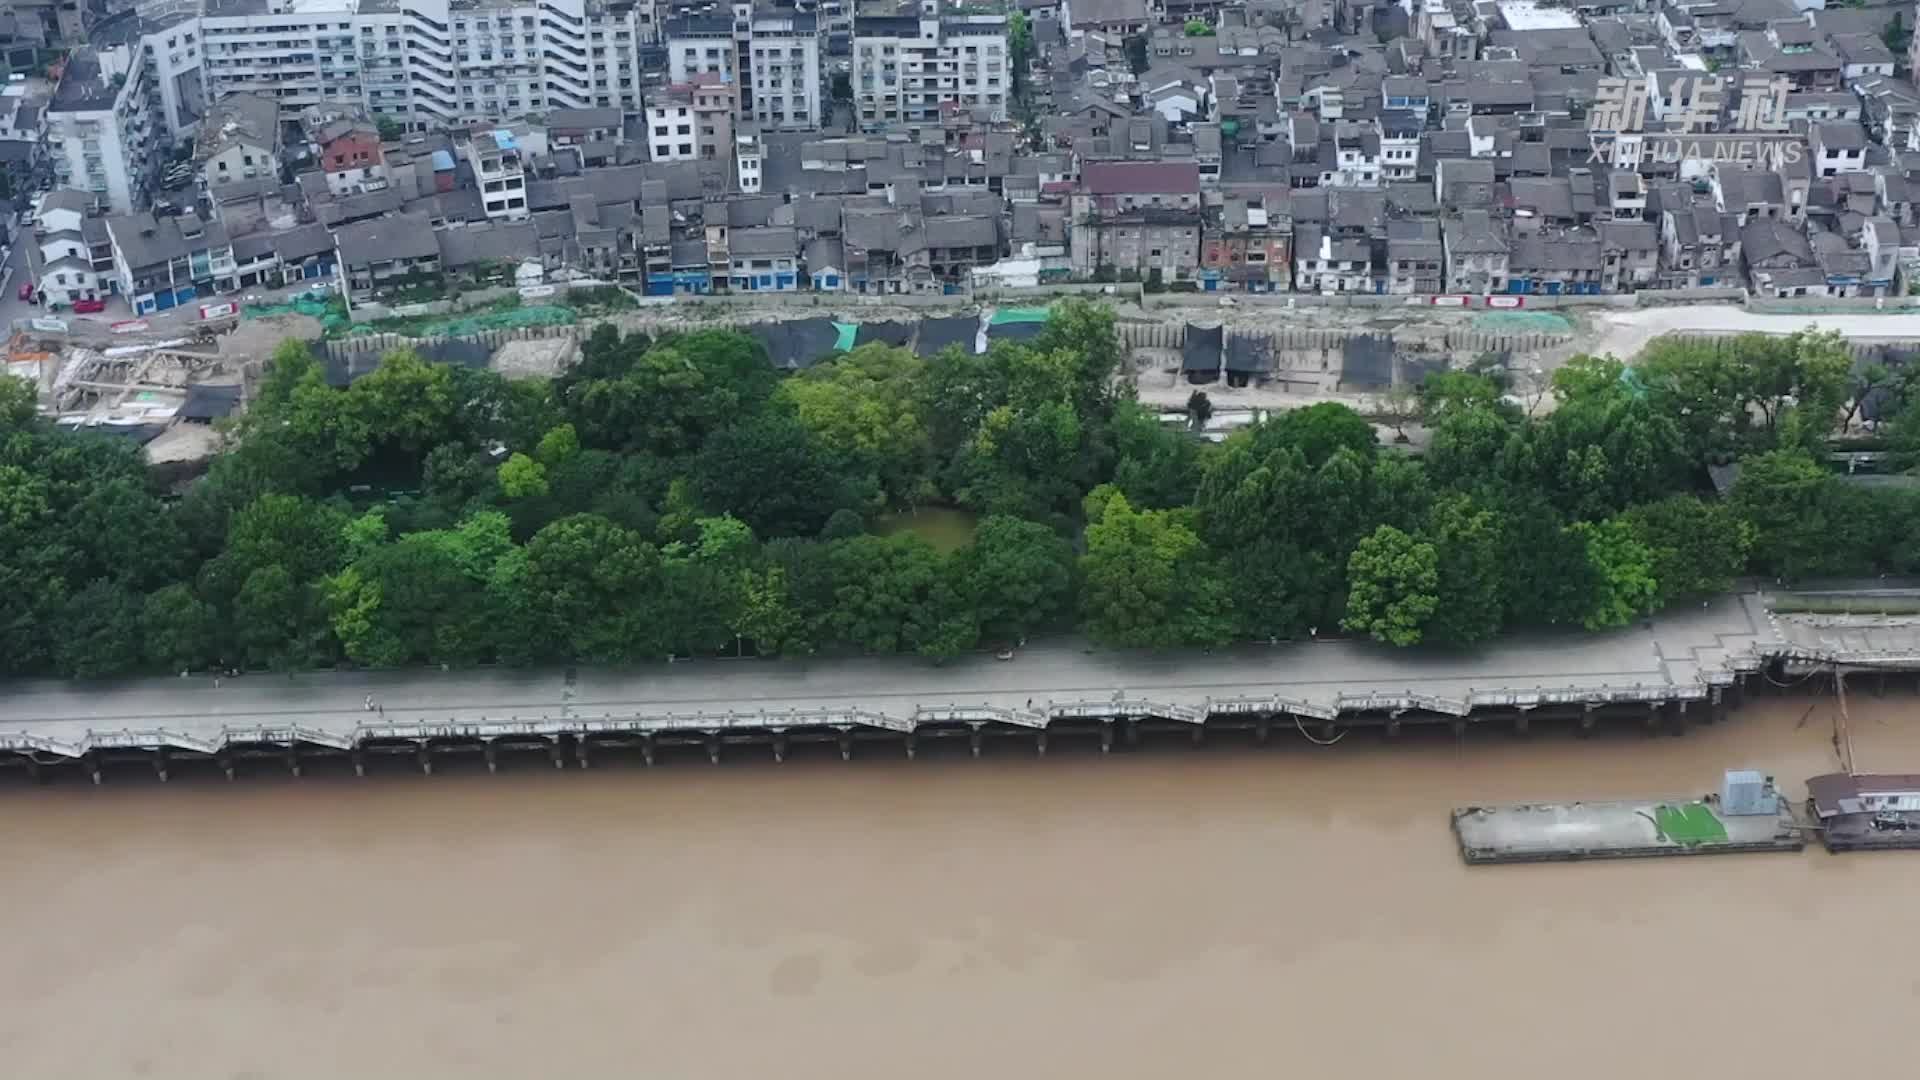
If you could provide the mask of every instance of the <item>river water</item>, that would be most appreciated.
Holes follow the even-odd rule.
[[[1908,1075],[1920,1043],[1920,853],[1735,857],[1469,869],[1460,864],[1446,821],[1456,803],[1704,793],[1729,765],[1776,771],[1791,788],[1834,765],[1828,700],[1774,698],[1686,738],[1475,735],[1278,748],[967,760],[572,769],[284,779],[0,787],[8,946],[0,989],[0,1072],[22,1078],[434,1077],[893,1078],[1423,1077],[1451,1080]],[[1920,699],[1851,699],[1857,762],[1862,771],[1920,771]]]

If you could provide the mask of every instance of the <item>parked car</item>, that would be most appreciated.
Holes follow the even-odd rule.
[[[78,299],[73,302],[73,311],[77,314],[85,314],[103,312],[106,306],[103,299]]]

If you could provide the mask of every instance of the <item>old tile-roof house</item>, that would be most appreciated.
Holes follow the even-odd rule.
[[[1659,273],[1660,235],[1658,225],[1638,220],[1615,220],[1600,223],[1597,227],[1603,261],[1600,284],[1602,291],[1609,293],[1627,292],[1655,286]]]
[[[1510,248],[1504,224],[1485,210],[1466,210],[1443,220],[1443,250],[1446,261],[1446,292],[1492,293],[1508,291]]]
[[[426,281],[438,277],[441,270],[441,249],[438,237],[425,215],[400,214],[346,225],[334,231],[337,261],[350,295],[356,298],[371,296],[376,290],[407,281]]]

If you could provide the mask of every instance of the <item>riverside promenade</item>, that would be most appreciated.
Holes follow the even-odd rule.
[[[19,682],[0,687],[0,761],[27,771],[78,765],[98,782],[104,765],[139,762],[165,775],[181,762],[210,762],[234,776],[236,762],[273,757],[294,770],[317,757],[344,757],[363,772],[369,758],[404,756],[426,771],[447,754],[480,754],[492,768],[503,752],[533,752],[585,766],[600,753],[703,755],[716,762],[734,747],[755,746],[781,760],[797,745],[826,744],[847,758],[861,745],[887,744],[910,755],[934,740],[959,740],[975,753],[1010,741],[1045,754],[1050,739],[1095,739],[1102,750],[1171,735],[1197,741],[1226,730],[1327,741],[1356,726],[1398,733],[1404,725],[1503,724],[1524,732],[1536,721],[1569,721],[1584,729],[1621,720],[1675,729],[1716,718],[1773,661],[1819,662],[1835,648],[1853,654],[1868,645],[1834,636],[1857,632],[1828,618],[1773,616],[1762,594],[1748,593],[1676,610],[1618,632],[1515,635],[1471,651],[1403,650],[1346,641],[1247,646],[1207,653],[1106,651],[1063,640],[1029,647],[1007,662],[976,654],[940,665],[905,657],[786,660],[697,660],[625,670],[582,669],[343,672],[147,679],[113,683]]]

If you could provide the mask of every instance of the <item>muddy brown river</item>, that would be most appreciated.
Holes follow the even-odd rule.
[[[1327,750],[1292,739],[1271,748],[961,760],[757,763],[451,773],[173,782],[113,777],[105,787],[0,785],[7,947],[0,987],[0,1075],[23,1078],[752,1078],[1260,1078],[1641,1080],[1912,1075],[1920,1031],[1920,853],[1770,855],[1466,869],[1453,846],[1446,813],[1456,803],[1704,793],[1727,766],[1766,768],[1798,795],[1805,776],[1834,769],[1829,699],[1774,697],[1683,739],[1619,733],[1583,742],[1562,734],[1351,740]],[[1920,698],[1851,698],[1856,757],[1862,771],[1920,771]]]

